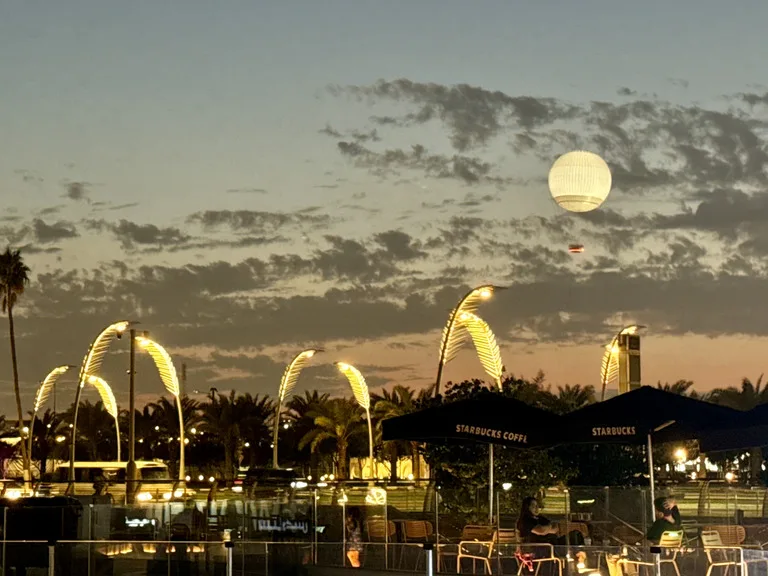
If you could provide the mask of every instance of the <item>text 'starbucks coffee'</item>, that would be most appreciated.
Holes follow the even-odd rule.
[[[485,427],[462,424],[456,424],[456,432],[486,437],[489,438],[498,439],[526,444],[528,443],[527,435]]]

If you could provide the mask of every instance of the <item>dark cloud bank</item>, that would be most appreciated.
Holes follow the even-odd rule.
[[[618,313],[653,327],[656,334],[767,335],[768,281],[768,148],[764,137],[768,123],[768,95],[737,94],[723,111],[642,99],[626,89],[620,102],[567,103],[556,99],[509,95],[472,86],[425,84],[402,79],[361,86],[330,88],[332,95],[365,104],[383,101],[399,104],[400,115],[371,116],[368,125],[344,129],[328,126],[322,130],[348,162],[383,179],[422,178],[450,179],[472,187],[464,201],[444,200],[428,208],[441,210],[441,218],[425,236],[405,228],[352,239],[333,234],[334,218],[317,209],[293,213],[209,210],[189,215],[182,227],[165,227],[126,220],[51,221],[42,216],[28,223],[8,222],[0,230],[8,241],[28,244],[30,251],[56,249],[85,233],[108,235],[129,255],[220,247],[244,248],[284,243],[309,229],[324,235],[321,245],[307,254],[288,249],[257,257],[239,253],[230,260],[180,266],[141,265],[141,260],[105,262],[97,270],[59,269],[36,274],[19,317],[23,376],[30,391],[41,367],[80,360],[89,340],[107,319],[139,318],[170,347],[214,347],[218,351],[207,360],[178,357],[195,367],[196,386],[203,388],[222,369],[250,375],[229,383],[254,391],[271,391],[282,369],[283,359],[245,355],[242,349],[284,345],[294,348],[336,340],[362,341],[439,331],[448,311],[471,284],[489,281],[509,287],[483,310],[501,339],[513,339],[524,330],[548,342],[601,342],[615,329],[612,318]],[[468,214],[466,210],[497,201],[496,191],[513,182],[497,158],[486,152],[490,145],[502,146],[511,157],[526,155],[547,164],[558,154],[573,148],[589,148],[602,154],[612,167],[617,198],[661,198],[658,209],[623,211],[610,207],[587,214],[517,219]],[[387,134],[435,123],[444,127],[454,152],[434,153],[418,142],[405,150],[387,144]],[[569,237],[587,241],[591,251],[576,260],[564,250]],[[68,195],[73,201],[86,198],[69,184]]]

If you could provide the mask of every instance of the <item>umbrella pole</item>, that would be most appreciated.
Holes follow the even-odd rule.
[[[494,491],[494,445],[489,443],[489,526],[493,524]]]
[[[652,449],[653,449],[652,438],[651,434],[649,432],[647,439],[647,458],[649,470],[650,494],[651,521],[654,521],[655,511],[654,503],[655,499],[655,490],[654,469]]]

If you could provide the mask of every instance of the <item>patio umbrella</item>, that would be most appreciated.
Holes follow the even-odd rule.
[[[699,444],[702,452],[711,452],[733,450],[749,449],[768,445],[768,404],[763,404],[745,412],[736,411],[734,420],[720,429],[708,431],[699,438]]]
[[[649,386],[644,386],[599,403],[592,404],[564,416],[551,438],[551,445],[616,443],[632,445],[643,445],[647,447],[652,510],[655,497],[652,449],[654,441],[659,442],[681,441],[697,439],[709,430],[726,427],[732,423],[739,412],[722,406],[665,391]]]
[[[493,509],[493,445],[497,444],[522,448],[532,448],[546,445],[548,438],[548,430],[559,420],[560,416],[489,390],[484,390],[474,398],[449,402],[420,411],[382,421],[382,436],[384,441],[403,440],[426,442],[464,441],[485,443],[489,444],[489,514]]]

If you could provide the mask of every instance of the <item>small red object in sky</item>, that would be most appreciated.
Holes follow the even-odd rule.
[[[584,252],[584,246],[581,244],[570,244],[568,248],[568,251],[572,254],[579,254]]]

